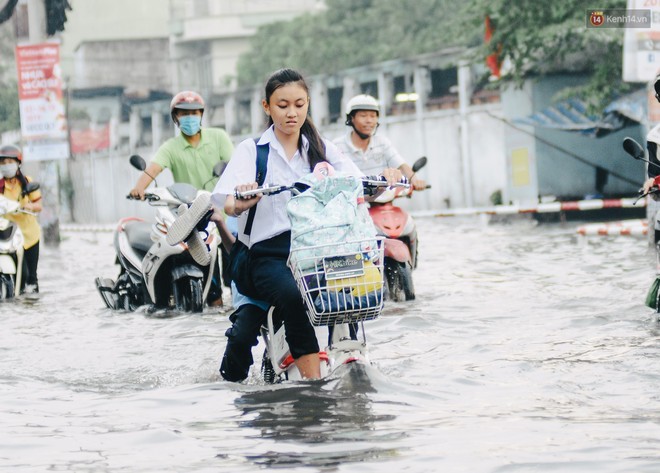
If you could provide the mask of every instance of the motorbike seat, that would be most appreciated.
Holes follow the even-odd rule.
[[[142,255],[146,254],[153,243],[151,239],[151,224],[145,222],[135,221],[127,224],[124,228],[129,244],[134,250]]]

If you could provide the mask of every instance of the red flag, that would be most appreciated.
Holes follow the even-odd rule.
[[[501,50],[501,46],[498,46],[498,51],[493,53],[486,57],[486,64],[491,71],[492,75],[499,79],[500,77],[500,70],[501,62],[499,59],[499,53]],[[486,16],[485,21],[485,34],[484,39],[486,43],[490,43],[494,30],[494,28],[491,21],[489,16]]]

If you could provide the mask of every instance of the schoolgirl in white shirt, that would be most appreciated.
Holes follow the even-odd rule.
[[[248,139],[238,145],[213,193],[215,201],[218,194],[225,196],[224,207],[225,214],[239,216],[239,237],[250,249],[250,277],[261,299],[278,308],[285,325],[286,339],[297,367],[304,378],[319,378],[320,374],[319,346],[314,330],[307,317],[302,298],[291,272],[286,263],[290,247],[290,222],[286,212],[286,205],[291,196],[290,191],[264,198],[260,195],[247,199],[234,199],[234,190],[241,192],[259,187],[255,181],[257,152],[254,140]],[[316,164],[327,160],[337,171],[357,176],[363,175],[358,167],[341,153],[333,143],[322,139],[308,115],[309,105],[309,89],[301,74],[291,69],[281,69],[272,74],[267,82],[262,106],[269,119],[269,127],[259,139],[258,144],[269,144],[269,152],[264,183],[290,185],[312,171]],[[257,205],[249,240],[243,233],[248,209]],[[382,173],[392,184],[401,178],[400,171],[389,169]]]

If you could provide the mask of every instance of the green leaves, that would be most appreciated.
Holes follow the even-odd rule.
[[[12,34],[12,25],[8,23],[0,25],[0,129],[0,133],[11,130],[15,130],[20,128],[20,123],[17,80],[11,66],[14,59],[14,47],[15,41]]]
[[[238,80],[240,84],[260,83],[275,69],[286,66],[298,69],[306,75],[326,73],[377,62],[441,50],[446,47],[470,42],[478,32],[465,30],[459,20],[462,7],[452,0],[327,0],[327,10],[315,15],[307,14],[290,21],[267,25],[261,28],[253,39],[251,51],[240,58],[238,68]]]
[[[594,105],[607,102],[616,94],[624,92],[631,87],[621,81],[621,68],[623,29],[605,29],[585,28],[589,5],[582,0],[567,0],[544,2],[533,0],[516,0],[510,3],[499,0],[475,0],[470,3],[469,12],[465,19],[475,27],[483,23],[485,15],[489,15],[496,26],[491,42],[480,47],[474,59],[484,58],[500,47],[500,57],[510,63],[501,81],[520,85],[528,78],[541,76],[545,74],[564,72],[585,72],[592,75],[588,85],[573,89],[574,93],[582,95]],[[597,9],[626,9],[626,0],[598,0]]]

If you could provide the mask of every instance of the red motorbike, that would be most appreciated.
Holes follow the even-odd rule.
[[[412,187],[406,189],[399,187],[384,190],[372,203],[368,211],[380,235],[385,237],[384,262],[385,278],[387,282],[387,288],[388,298],[394,301],[404,301],[416,299],[412,276],[412,272],[417,266],[418,243],[416,226],[412,217],[403,209],[393,204],[394,199],[402,197],[411,197],[413,191]],[[427,164],[427,157],[422,157],[415,162],[412,168],[415,173]]]

